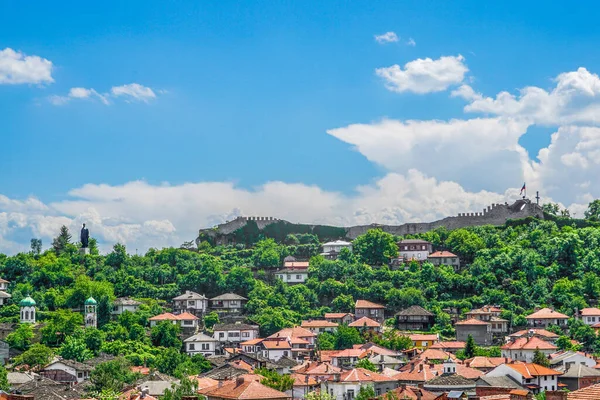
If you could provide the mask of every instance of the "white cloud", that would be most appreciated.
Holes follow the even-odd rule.
[[[4,50],[0,50],[0,84],[37,84],[50,83],[54,82],[52,75],[53,62],[38,56],[28,56],[22,53],[6,47]]]
[[[413,46],[412,47],[416,46],[416,43],[414,39],[413,38],[409,38],[407,42],[405,43],[409,46]]]
[[[390,31],[383,34],[374,36],[376,41],[381,44],[389,43],[394,42],[398,42],[399,38],[395,32],[391,31]]]
[[[518,96],[505,91],[498,93],[495,98],[482,96],[478,94],[469,97],[461,96],[470,102],[463,109],[467,112],[473,112],[527,119],[532,123],[546,125],[591,124],[599,124],[598,113],[600,109],[600,79],[597,74],[593,74],[583,67],[578,70],[559,74],[554,80],[557,85],[550,91],[534,86],[525,87],[519,90]]]
[[[451,92],[451,97],[459,97],[469,101],[472,101],[477,100],[482,98],[481,94],[475,92],[471,86],[466,84],[464,84],[459,87]]]
[[[152,99],[156,98],[156,95],[152,89],[141,85],[136,83],[119,86],[111,87],[111,94],[116,97],[120,96],[124,96],[130,98],[140,101],[147,102]]]
[[[396,64],[389,67],[376,69],[376,74],[385,80],[387,88],[392,91],[399,92],[411,92],[421,94],[446,90],[448,87],[459,84],[463,81],[468,69],[464,62],[464,57],[460,55],[456,56],[444,56],[436,60],[429,58],[413,60],[405,64],[403,68]]]

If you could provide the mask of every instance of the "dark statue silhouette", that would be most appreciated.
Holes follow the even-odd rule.
[[[89,231],[85,226],[85,222],[81,230],[81,238],[80,236],[82,248],[88,248],[89,240]]]

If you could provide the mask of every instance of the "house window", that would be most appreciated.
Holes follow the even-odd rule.
[[[224,332],[219,332],[219,336],[220,338],[224,338],[225,336]]]
[[[202,350],[209,350],[209,345],[208,343],[204,343],[200,346],[202,346]]]
[[[548,380],[548,376],[544,376],[544,381],[547,381]]]
[[[184,320],[183,323],[185,325],[193,325],[193,321],[188,320]]]
[[[425,245],[422,245],[421,249],[424,250],[425,250]]]
[[[288,351],[283,351],[283,355],[287,357],[288,355]]]
[[[301,275],[296,275],[296,279],[300,280],[301,279]]]
[[[78,372],[78,378],[83,378],[83,373],[82,372]]]
[[[230,304],[231,306],[235,306],[237,305],[237,301],[233,300],[231,302],[230,300]]]
[[[189,350],[195,350],[195,344],[193,343],[189,343],[188,351]]]
[[[347,393],[347,398],[350,399],[354,399],[355,394],[354,390],[348,390]]]
[[[246,338],[249,337],[250,337],[250,336],[249,332],[242,332],[242,337]]]

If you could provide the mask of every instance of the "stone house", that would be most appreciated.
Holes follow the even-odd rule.
[[[435,323],[435,315],[422,307],[417,305],[414,305],[396,313],[396,327],[401,330],[413,330],[428,331]]]
[[[337,323],[338,325],[343,324],[347,325],[355,320],[354,315],[351,313],[325,313],[324,316],[325,320],[329,322]]]
[[[67,383],[79,383],[89,379],[89,376],[93,368],[89,365],[72,360],[61,359],[51,363],[43,368],[40,372],[40,375],[58,382]]]
[[[491,324],[477,319],[472,318],[464,321],[460,321],[455,324],[456,336],[457,341],[467,341],[469,335],[471,335],[477,345],[484,346],[490,346],[492,343],[492,339]]]
[[[363,317],[367,317],[380,323],[381,325],[385,319],[384,314],[385,306],[365,300],[357,300],[355,304],[355,318],[359,319]]]

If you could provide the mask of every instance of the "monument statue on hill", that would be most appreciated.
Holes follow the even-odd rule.
[[[86,249],[84,248],[88,248],[89,244],[89,231],[86,227],[85,222],[81,230],[80,241],[81,239],[81,248]]]

